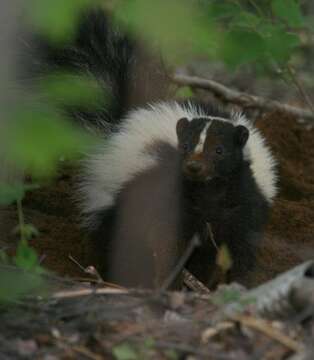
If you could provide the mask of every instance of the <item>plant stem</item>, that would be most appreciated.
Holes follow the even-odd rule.
[[[24,226],[25,224],[23,211],[22,206],[22,200],[18,199],[20,200],[17,200],[17,207],[18,217],[19,225],[20,235],[21,241],[26,241],[25,237],[24,236]]]
[[[309,107],[313,114],[314,114],[314,106],[312,101],[299,80],[294,69],[291,65],[287,65],[287,69],[291,80],[299,92],[301,96],[304,101]]]

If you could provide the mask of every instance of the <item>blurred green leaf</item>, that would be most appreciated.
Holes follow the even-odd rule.
[[[25,195],[25,192],[38,188],[38,185],[32,184],[26,184],[20,183],[10,184],[0,183],[0,205],[8,205],[14,202],[19,201],[23,199]]]
[[[15,235],[16,234],[20,234],[24,239],[29,240],[35,237],[39,236],[39,232],[37,228],[34,225],[30,224],[23,224],[22,226],[18,225],[14,230]]]
[[[272,0],[271,5],[273,13],[280,19],[286,21],[289,26],[296,27],[300,27],[304,26],[304,20],[303,16],[301,12],[300,5],[299,1],[293,0]]]
[[[258,33],[239,29],[235,29],[226,33],[221,46],[221,56],[227,65],[231,67],[235,67],[242,64],[247,63],[258,60],[264,56],[265,50],[265,44],[264,40]]]
[[[226,244],[222,244],[219,249],[217,255],[216,259],[216,263],[223,271],[225,273],[231,269],[233,264],[232,256],[228,247]]]
[[[184,86],[182,87],[181,87],[177,90],[176,95],[177,97],[184,98],[191,98],[193,95],[193,93],[190,87],[188,86]]]
[[[9,256],[7,254],[4,250],[0,250],[0,264],[9,264],[10,262]]]
[[[50,102],[58,105],[77,106],[89,108],[96,108],[100,105],[105,106],[104,100],[109,96],[109,92],[105,95],[103,89],[101,89],[99,84],[95,78],[86,75],[82,75],[67,73],[52,73],[40,80],[39,87],[40,93],[45,94]]]
[[[234,2],[233,3],[229,2],[224,2],[220,0],[219,1],[208,3],[206,3],[207,11],[208,11],[209,19],[212,21],[225,19],[229,17],[234,17],[239,15],[242,11],[241,7],[238,3]]]
[[[227,304],[229,303],[236,302],[240,300],[242,294],[240,290],[232,288],[222,288],[215,293],[212,299],[213,303],[217,305]]]
[[[153,348],[155,344],[155,340],[151,337],[146,337],[143,342],[142,344],[144,348],[149,349]]]
[[[259,25],[262,20],[260,17],[256,15],[249,12],[243,11],[240,13],[235,17],[233,19],[230,23],[231,28],[232,27],[237,27],[249,29],[253,30]]]
[[[81,130],[71,125],[69,121],[64,120],[60,114],[48,109],[30,109],[26,108],[19,111],[12,120],[6,136],[6,147],[8,150],[8,155],[13,162],[19,166],[26,168],[35,176],[44,177],[52,175],[56,169],[59,159],[63,156],[72,157],[78,155],[78,152],[85,150],[92,142],[92,138]]]
[[[29,245],[26,240],[21,240],[18,245],[15,257],[14,256],[14,261],[15,265],[21,269],[29,271],[35,271],[39,273],[43,271],[39,263],[39,259],[35,250],[31,247]]]
[[[122,344],[115,346],[112,351],[113,354],[117,360],[136,360],[139,358],[138,354],[130,344],[126,343],[122,343]]]
[[[47,0],[32,0],[26,5],[27,16],[32,25],[34,26],[45,35],[55,42],[64,42],[69,40],[73,37],[77,23],[78,17],[80,14],[86,7],[99,2],[95,0],[53,0],[55,1]]]
[[[14,268],[10,269],[3,268],[0,272],[0,303],[3,303],[16,300],[20,297],[29,294],[35,295],[36,293],[40,293],[46,290],[46,287],[43,279],[40,274],[36,273],[25,272]]]
[[[277,27],[274,27],[268,37],[264,37],[266,50],[271,57],[278,62],[281,63],[287,62],[290,58],[292,54],[296,47],[300,45],[300,39],[296,34],[290,33],[281,28]]]
[[[179,63],[186,60],[193,54],[200,52],[210,55],[213,54],[217,36],[219,36],[214,27],[200,10],[196,3],[183,0],[134,0],[132,1],[117,1],[114,14],[117,21],[121,22],[129,28],[133,32],[147,39],[153,45],[158,46],[168,61]]]
[[[0,205],[8,205],[16,201],[22,200],[25,194],[25,189],[23,184],[7,185],[9,184],[0,184]]]

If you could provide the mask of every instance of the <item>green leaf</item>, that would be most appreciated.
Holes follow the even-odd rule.
[[[219,20],[228,18],[229,17],[234,17],[239,15],[242,11],[241,7],[237,3],[233,3],[217,1],[218,2],[210,3],[211,4],[206,3],[208,13],[211,21]]]
[[[273,0],[271,4],[272,10],[275,15],[279,18],[285,21],[289,26],[296,27],[300,27],[304,26],[304,19],[302,13],[301,14],[300,4],[298,1],[294,0]]]
[[[228,271],[232,268],[233,262],[231,254],[229,249],[227,245],[226,244],[222,244],[219,249],[217,255],[216,260],[216,264],[222,269],[224,273]]]
[[[104,106],[104,100],[108,100],[109,92],[105,95],[103,89],[101,89],[99,84],[94,77],[68,73],[52,73],[40,80],[38,85],[40,93],[45,94],[48,100],[54,104],[72,106],[79,105],[80,107],[93,108],[97,108],[100,104]]]
[[[25,194],[25,188],[23,184],[13,184],[15,185],[1,184],[0,182],[0,205],[8,205],[16,201],[22,200]]]
[[[61,157],[65,156],[70,157],[77,155],[79,151],[86,150],[86,146],[92,144],[91,137],[81,130],[73,126],[59,114],[47,109],[28,109],[26,108],[19,111],[12,120],[5,138],[9,159],[18,166],[24,167],[34,175],[40,177],[49,176],[53,174]]]
[[[45,35],[55,42],[65,42],[69,40],[73,37],[79,16],[80,13],[88,6],[89,6],[98,2],[91,0],[32,0],[25,8],[27,12],[28,19],[32,24],[34,26]]]
[[[18,234],[22,234],[21,235],[24,239],[29,240],[35,237],[39,237],[39,233],[38,229],[31,224],[24,224],[21,228],[19,224],[14,230],[14,233]]]
[[[0,183],[0,205],[8,205],[12,203],[17,201],[21,201],[24,197],[26,192],[29,191],[33,190],[38,188],[39,186],[35,184],[26,184],[20,183],[10,184]]]
[[[191,98],[193,95],[193,93],[190,87],[188,86],[182,86],[184,87],[180,87],[176,93],[177,98],[178,97],[185,98]]]
[[[134,0],[132,1],[118,1],[114,13],[116,20],[126,26],[133,32],[143,37],[153,45],[157,45],[167,59],[168,60],[176,63],[181,62],[201,51],[206,54],[212,54],[214,50],[214,46],[218,32],[196,5],[196,2],[192,2],[184,0]]]
[[[30,247],[26,241],[25,240],[21,240],[18,245],[16,253],[16,255],[14,258],[14,262],[16,266],[24,270],[35,270],[39,272],[42,270],[40,266],[38,257],[34,249]]]
[[[258,33],[239,29],[235,29],[226,33],[222,43],[221,44],[220,54],[225,63],[229,66],[233,68],[237,66],[242,64],[247,63],[258,60],[264,55],[265,49],[265,44],[264,40]]]
[[[242,293],[241,292],[240,290],[231,288],[228,288],[219,290],[218,291],[212,299],[213,303],[219,305],[226,304],[239,301],[241,298]]]
[[[0,264],[9,264],[10,260],[9,262],[9,257],[5,251],[4,250],[0,250]]]
[[[297,47],[300,45],[300,39],[296,34],[290,33],[281,28],[277,27],[273,27],[272,32],[271,30],[270,35],[264,38],[265,42],[266,50],[270,57],[280,63],[285,63],[289,60],[295,49]]]
[[[142,344],[144,348],[145,347],[146,349],[150,349],[153,348],[155,344],[155,340],[151,337],[146,337],[148,338],[145,338]]]
[[[123,343],[119,345],[114,347],[112,351],[113,354],[117,360],[137,360],[138,358],[138,353],[127,343]]]
[[[24,295],[28,294],[43,293],[43,291],[46,291],[46,287],[42,277],[37,273],[32,273],[21,271],[13,268],[8,270],[4,269],[1,269],[0,274],[0,303],[3,303],[15,300]]]
[[[230,28],[237,27],[249,29],[253,29],[257,27],[262,20],[261,19],[261,18],[253,14],[248,12],[243,11],[237,15],[230,23]]]

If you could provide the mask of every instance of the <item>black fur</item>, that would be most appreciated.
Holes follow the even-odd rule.
[[[96,8],[81,15],[74,37],[67,44],[56,44],[43,35],[30,32],[28,36],[24,34],[23,41],[26,45],[23,49],[20,58],[22,62],[19,78],[23,84],[36,89],[37,79],[41,79],[44,75],[67,72],[71,74],[81,74],[91,76],[96,80],[103,92],[103,97],[99,101],[99,106],[95,109],[90,110],[83,107],[64,104],[62,108],[73,122],[86,124],[89,126],[105,128],[115,131],[121,120],[129,109],[139,106],[143,106],[148,102],[162,100],[168,97],[170,93],[168,80],[164,66],[160,59],[152,55],[141,43],[120,29],[118,25],[110,21],[110,16],[106,15],[104,11]]]
[[[183,184],[184,213],[183,218],[184,238],[188,241],[194,233],[198,233],[202,240],[202,247],[196,251],[189,263],[189,269],[207,284],[212,284],[217,253],[217,249],[223,244],[227,245],[232,257],[233,266],[229,274],[231,280],[241,280],[254,265],[256,261],[255,255],[267,218],[269,205],[258,187],[251,171],[249,162],[243,159],[243,148],[249,136],[248,130],[243,126],[235,126],[228,122],[213,120],[208,130],[203,152],[195,155],[194,151],[201,132],[208,123],[208,119],[196,119],[186,123],[183,119],[177,128],[182,159]],[[190,164],[193,157],[193,172],[186,170],[186,164]],[[215,240],[211,240],[207,230],[209,223]],[[202,166],[195,167],[195,163],[201,163]],[[208,115],[213,116],[210,112]]]

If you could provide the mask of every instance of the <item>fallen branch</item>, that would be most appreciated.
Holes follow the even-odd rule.
[[[291,350],[296,352],[300,352],[303,348],[302,344],[286,335],[278,330],[272,326],[270,322],[263,319],[245,315],[235,315],[231,317],[233,320],[238,322],[245,326],[249,327],[263,333],[270,338],[277,341]]]
[[[314,120],[314,113],[310,110],[304,109],[286,104],[283,104],[277,101],[257,96],[231,89],[213,80],[200,78],[200,77],[175,74],[172,79],[177,85],[184,86],[190,86],[190,87],[202,89],[210,91],[215,95],[223,99],[224,101],[242,106],[244,108],[252,108],[271,111],[277,110],[285,112],[300,118]]]
[[[72,290],[68,290],[57,292],[53,294],[52,298],[58,299],[71,298],[87,296],[92,295],[102,295],[123,294],[127,294],[128,290],[112,288],[102,288],[98,289],[84,289]]]

